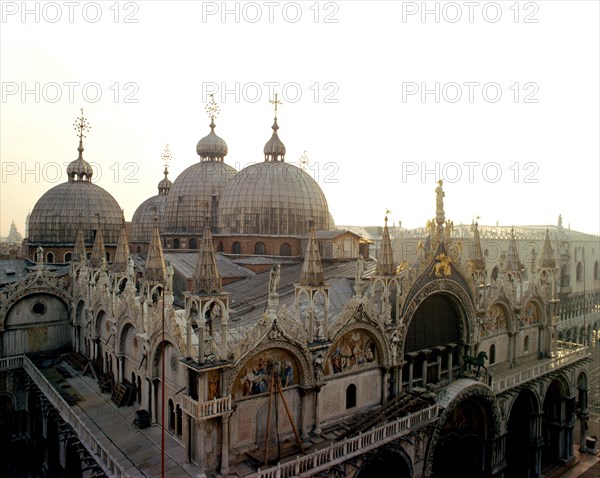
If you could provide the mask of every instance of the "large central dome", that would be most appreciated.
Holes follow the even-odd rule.
[[[309,232],[309,222],[312,218],[315,229],[332,230],[335,226],[330,215],[326,198],[320,187],[312,177],[300,168],[284,162],[285,147],[277,135],[278,126],[275,118],[272,137],[264,147],[265,161],[246,167],[227,184],[219,202],[218,228],[219,234],[282,235],[287,236],[302,235]]]

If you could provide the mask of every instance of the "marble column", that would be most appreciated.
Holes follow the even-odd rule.
[[[229,472],[229,454],[228,456],[229,448],[229,421],[230,413],[222,415],[222,431],[221,454],[221,475],[226,476]]]

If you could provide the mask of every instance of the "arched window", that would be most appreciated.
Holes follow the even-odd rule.
[[[195,238],[191,238],[189,242],[189,249],[197,249],[197,242]]]
[[[570,285],[570,277],[568,273],[567,265],[563,265],[561,268],[561,277],[560,281],[561,287],[569,287]]]
[[[174,249],[179,249],[180,247],[180,243],[179,239],[175,238],[177,239],[174,239],[173,246]]]
[[[529,350],[529,336],[526,336],[524,339],[523,346],[523,350],[524,352],[528,352]]]
[[[47,263],[54,263],[54,254],[52,252],[48,252],[47,255]]]
[[[110,252],[106,252],[106,258],[107,262],[110,261]]]
[[[255,254],[258,255],[265,255],[266,253],[266,247],[264,243],[259,241],[255,245]]]
[[[492,270],[491,277],[493,281],[497,280],[499,271],[498,266],[495,266]]]
[[[218,241],[216,251],[219,252],[223,252],[224,250],[224,248],[223,241]]]
[[[347,387],[346,392],[346,409],[352,408],[356,406],[356,385],[352,384],[351,384]]]
[[[180,437],[181,437],[182,433],[182,410],[179,404],[176,407],[176,435]]]
[[[280,246],[280,255],[283,256],[291,256],[291,247],[289,243],[282,243]]]
[[[70,252],[66,252],[64,256],[64,262],[71,262],[72,260],[72,253]]]
[[[137,395],[137,403],[141,405],[142,389],[141,378],[138,374],[137,379],[137,385],[136,389]]]
[[[496,358],[495,355],[496,351],[495,344],[490,345],[489,362],[490,365],[495,363]]]
[[[233,243],[232,248],[232,253],[235,254],[241,254],[241,246],[240,242],[237,242],[237,241]]]
[[[581,261],[577,263],[576,272],[576,280],[579,281],[583,281],[584,279],[584,275],[583,264]]]

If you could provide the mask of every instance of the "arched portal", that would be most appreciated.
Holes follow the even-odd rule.
[[[412,478],[413,474],[413,469],[410,459],[400,446],[391,445],[381,448],[373,455],[369,458],[364,466],[356,476],[356,478],[364,478],[392,476],[395,478]],[[393,474],[390,474],[390,470],[393,470]]]
[[[542,433],[544,441],[542,453],[542,468],[554,465],[564,465],[569,463],[574,459],[573,454],[573,432],[575,405],[575,397],[569,397],[565,385],[557,380],[553,380],[547,389],[543,403]]]
[[[402,385],[404,390],[410,392],[416,387],[424,387],[429,383],[439,384],[443,385],[452,382],[457,376],[460,368],[459,355],[462,351],[460,346],[463,342],[463,329],[464,315],[455,298],[449,295],[441,293],[434,293],[426,298],[419,304],[411,318],[406,337],[405,346],[405,356],[406,364],[403,368]]]
[[[510,414],[507,426],[506,449],[507,476],[518,478],[527,478],[530,476],[538,476],[536,469],[539,473],[539,450],[531,446],[535,439],[534,433],[536,429],[537,412],[538,406],[535,399],[530,392],[522,391],[517,397],[511,408]]]
[[[490,425],[485,406],[477,396],[472,396],[463,400],[448,410],[436,444],[433,456],[433,468],[432,478],[455,477],[467,478],[484,476],[486,465],[486,443],[489,433]]]

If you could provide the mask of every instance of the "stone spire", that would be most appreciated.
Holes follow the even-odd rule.
[[[99,217],[98,219],[98,223],[91,256],[90,263],[90,267],[95,268],[99,268],[102,264],[106,257],[105,245],[103,238],[102,227]]]
[[[112,272],[126,272],[128,264],[129,252],[128,241],[124,216],[122,218],[122,224],[116,250],[115,257],[112,264]]]
[[[275,94],[275,100],[270,102],[274,104],[275,108],[275,114],[273,126],[272,125],[273,132],[272,136],[269,141],[265,144],[264,149],[265,161],[283,161],[286,153],[286,147],[280,139],[277,132],[279,128],[277,121],[277,105],[282,103],[277,98],[277,94]]]
[[[508,271],[521,271],[522,267],[518,254],[518,248],[516,240],[514,233],[514,228],[511,228],[511,236],[507,253],[506,258],[505,269]]]
[[[314,228],[314,223],[311,219],[310,224],[310,228],[309,237],[300,278],[300,285],[316,287],[324,285],[324,276],[319,252],[318,243],[316,237],[316,232]]]
[[[485,261],[482,252],[480,236],[478,229],[478,224],[476,221],[473,226],[473,240],[469,260],[475,270],[480,270],[480,271],[485,269]]]
[[[84,262],[87,258],[85,245],[85,241],[83,231],[80,223],[78,226],[73,252],[73,262]]]
[[[205,223],[204,233],[200,247],[198,260],[194,274],[193,285],[193,292],[205,294],[220,294],[222,291],[222,280],[219,274],[216,262],[215,252],[214,252],[212,236],[209,225],[208,219]]]
[[[160,235],[157,222],[159,218],[155,217],[154,220],[154,226],[144,271],[144,280],[148,282],[166,282],[166,267],[162,249]]]
[[[556,262],[554,252],[551,243],[548,228],[546,231],[546,235],[544,243],[539,267],[546,268],[556,268]]]
[[[380,276],[390,276],[395,274],[395,266],[390,236],[388,226],[388,218],[386,213],[385,219],[385,223],[383,231],[381,246],[378,252],[375,275]]]

